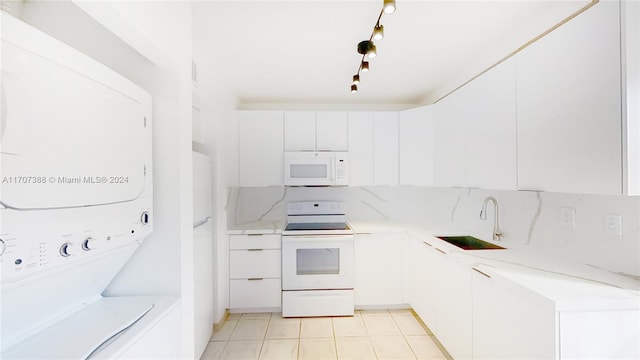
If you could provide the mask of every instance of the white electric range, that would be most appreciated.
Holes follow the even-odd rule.
[[[354,314],[354,253],[353,230],[346,221],[345,206],[343,202],[323,201],[309,201],[287,203],[287,224],[282,233],[282,312],[284,317],[327,316],[350,316]]]

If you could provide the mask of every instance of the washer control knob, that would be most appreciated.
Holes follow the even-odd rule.
[[[75,251],[71,243],[69,242],[65,242],[60,246],[59,251],[60,255],[64,257],[68,257],[72,255],[74,255]]]
[[[81,248],[82,246],[82,250],[87,251],[89,251],[95,249],[96,245],[96,240],[91,237],[87,237],[83,242]]]
[[[4,241],[5,240],[0,239],[0,255],[1,257],[4,253],[6,249],[6,245]]]

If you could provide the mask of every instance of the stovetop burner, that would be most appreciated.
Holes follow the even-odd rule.
[[[316,230],[320,231],[327,230],[349,230],[352,228],[346,223],[338,222],[336,223],[288,223],[284,230],[286,231],[309,230]]]
[[[353,235],[353,230],[346,221],[346,215],[344,203],[335,201],[306,201],[304,202],[293,202],[287,204],[287,224],[282,233],[284,235],[299,235],[303,236],[316,235]]]

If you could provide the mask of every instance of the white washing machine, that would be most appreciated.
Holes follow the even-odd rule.
[[[132,329],[159,323],[161,316],[178,305],[178,299],[161,297],[103,297],[101,293],[153,229],[152,153],[151,144],[151,95],[102,64],[2,11],[1,68],[2,108],[0,126],[0,290],[0,358],[63,358],[67,359],[117,357],[127,345],[140,339]]]

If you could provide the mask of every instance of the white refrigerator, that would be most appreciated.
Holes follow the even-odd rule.
[[[193,151],[193,214],[194,284],[194,297],[195,353],[198,358],[205,350],[213,331],[214,317],[213,308],[213,288],[214,284],[213,271],[213,229],[211,217],[212,171],[210,158],[203,154]]]

